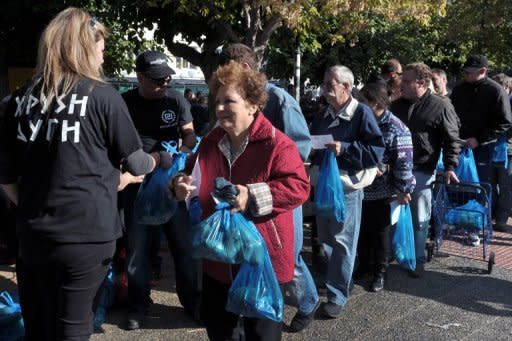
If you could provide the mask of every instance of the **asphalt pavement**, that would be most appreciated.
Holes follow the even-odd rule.
[[[283,340],[512,340],[512,272],[495,266],[491,274],[487,274],[487,264],[481,260],[474,260],[455,256],[434,258],[426,267],[425,276],[420,279],[409,278],[406,273],[395,264],[391,265],[385,290],[379,293],[368,292],[365,288],[368,283],[364,282],[357,284],[347,305],[338,319],[331,320],[317,317],[308,329],[298,334],[283,332]],[[92,341],[129,340],[189,340],[194,341],[207,340],[206,331],[186,315],[180,306],[175,292],[170,257],[166,251],[164,256],[163,277],[151,293],[154,303],[142,329],[134,331],[125,331],[125,310],[115,309],[108,313],[104,325],[105,333],[93,335]],[[15,279],[12,273],[12,267],[2,266],[0,270],[0,288],[12,290],[15,286]],[[296,310],[286,306],[284,314],[284,323],[288,325]]]

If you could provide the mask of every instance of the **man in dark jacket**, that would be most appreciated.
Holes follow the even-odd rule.
[[[425,248],[431,212],[431,192],[430,185],[433,181],[436,166],[442,146],[443,150],[443,161],[445,169],[445,175],[447,183],[458,181],[454,171],[457,166],[460,149],[459,140],[459,122],[452,105],[447,101],[436,95],[432,94],[429,88],[432,81],[432,73],[429,67],[422,63],[414,63],[406,66],[403,73],[401,86],[402,94],[401,98],[392,103],[391,110],[407,125],[411,132],[413,143],[413,159],[414,165],[413,172],[417,182],[415,190],[412,194],[411,211],[413,220],[416,257],[416,271],[410,271],[410,276],[417,278],[421,276],[426,259]]]
[[[489,182],[491,152],[494,146],[494,141],[500,136],[506,133],[512,126],[510,103],[507,94],[499,84],[487,77],[487,69],[488,63],[486,57],[481,55],[473,55],[468,58],[463,67],[464,81],[454,88],[451,97],[452,103],[461,122],[460,136],[473,151],[480,181]]]
[[[509,205],[507,194],[507,173],[503,165],[494,165],[491,161],[496,139],[509,131],[512,125],[510,102],[507,94],[501,85],[486,76],[488,64],[486,57],[481,55],[473,55],[468,58],[463,67],[464,81],[454,88],[451,96],[452,102],[461,121],[461,138],[465,139],[466,143],[473,150],[480,182],[490,182],[498,190],[498,183],[503,191],[496,191],[499,195],[494,195],[496,223],[493,228],[504,231],[508,217]]]

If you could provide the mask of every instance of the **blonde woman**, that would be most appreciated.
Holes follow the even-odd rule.
[[[5,123],[0,132],[0,183],[18,207],[17,231],[20,249],[17,269],[19,289],[27,340],[88,340],[92,332],[93,300],[106,274],[115,246],[115,240],[121,236],[121,228],[117,213],[117,188],[121,186],[119,166],[133,174],[141,175],[153,170],[157,159],[141,151],[142,146],[122,98],[112,87],[102,81],[101,70],[106,29],[97,19],[77,8],[69,8],[59,13],[48,25],[40,40],[36,73],[32,82],[20,92],[13,95],[6,112]]]

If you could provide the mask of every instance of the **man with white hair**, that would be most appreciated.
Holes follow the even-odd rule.
[[[344,199],[346,214],[343,222],[338,222],[334,219],[317,215],[318,238],[323,244],[328,260],[326,280],[327,294],[327,302],[323,304],[320,311],[325,316],[329,318],[336,318],[348,300],[349,293],[353,285],[352,277],[360,227],[363,192],[363,188],[372,182],[377,172],[377,166],[382,158],[385,147],[382,135],[371,109],[367,106],[358,102],[351,94],[354,81],[354,77],[350,69],[344,66],[339,65],[328,68],[325,73],[322,88],[323,94],[329,104],[325,111],[318,114],[312,123],[311,135],[332,135],[334,141],[325,146],[333,150],[339,167],[344,190]],[[313,162],[317,167],[322,162],[319,153],[314,156]]]

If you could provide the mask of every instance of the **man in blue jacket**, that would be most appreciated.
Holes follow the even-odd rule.
[[[290,325],[290,331],[299,332],[310,324],[319,305],[318,293],[311,274],[300,253],[303,245],[303,223],[302,206],[294,209],[294,229],[295,241],[294,245],[295,263],[294,281],[284,289],[286,303],[297,306],[298,310]],[[311,139],[305,119],[298,102],[283,89],[269,82],[267,84],[268,100],[263,112],[265,116],[274,126],[282,131],[296,143],[303,162],[308,158],[311,147]],[[221,65],[233,60],[238,62],[249,68],[257,70],[258,65],[256,56],[252,49],[243,44],[232,44],[222,50],[219,61]]]
[[[321,314],[329,318],[336,318],[341,312],[348,300],[350,290],[353,286],[352,276],[357,248],[360,225],[363,194],[363,188],[371,184],[377,172],[377,166],[382,159],[385,148],[383,137],[376,120],[370,108],[359,102],[351,95],[354,82],[353,72],[345,66],[337,65],[327,69],[325,73],[322,88],[323,94],[329,105],[325,110],[317,115],[312,123],[311,135],[332,135],[334,141],[325,146],[332,149],[336,157],[343,185],[344,195],[343,199],[347,213],[343,222],[316,214],[318,236],[328,257],[326,281],[327,293],[327,302],[321,306]],[[315,154],[314,164],[319,165],[321,161]]]

